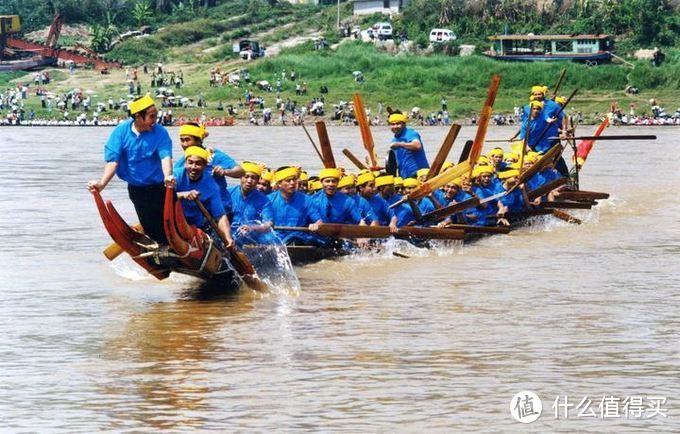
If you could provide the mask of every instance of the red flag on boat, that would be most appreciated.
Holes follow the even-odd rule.
[[[582,141],[577,145],[576,160],[577,164],[581,167],[583,166],[595,142],[595,139],[591,139]],[[599,126],[596,131],[593,135],[595,137],[599,137],[603,131],[608,125],[610,119],[605,118]]]

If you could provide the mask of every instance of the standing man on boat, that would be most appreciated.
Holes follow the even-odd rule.
[[[132,101],[129,105],[130,119],[119,124],[113,131],[105,144],[104,155],[106,163],[102,176],[98,181],[92,180],[88,182],[88,191],[102,191],[115,175],[128,183],[128,193],[145,233],[157,243],[167,244],[162,222],[165,187],[174,185],[172,158],[172,142],[166,129],[157,123],[157,110],[151,97],[147,95]]]
[[[419,169],[429,168],[429,164],[424,149],[421,137],[419,133],[413,129],[406,127],[408,117],[402,113],[394,112],[389,116],[388,121],[392,132],[394,136],[391,140],[389,161],[393,159],[396,164],[396,171],[398,172],[398,176],[404,179],[409,178],[415,178]],[[395,176],[397,173],[390,173]]]
[[[191,146],[184,151],[185,165],[176,171],[177,181],[177,198],[182,200],[182,207],[186,220],[190,224],[198,227],[210,235],[220,244],[223,237],[229,244],[223,247],[230,248],[233,244],[229,221],[223,205],[219,187],[211,175],[205,175],[210,153],[205,149],[198,146]],[[222,236],[213,233],[212,227],[194,202],[198,198],[217,223],[218,229]]]

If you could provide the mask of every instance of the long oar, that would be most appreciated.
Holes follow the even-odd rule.
[[[467,140],[465,144],[461,153],[458,163],[462,163],[462,162],[467,160],[469,156],[471,148],[473,144],[473,140]]]
[[[488,90],[486,100],[479,117],[477,131],[470,152],[468,159],[468,162],[470,166],[470,173],[474,165],[481,154],[483,148],[488,127],[492,114],[493,107],[500,83],[501,76],[496,74],[492,76],[491,83]]]
[[[320,159],[325,168],[326,167],[326,163],[324,158],[313,139],[306,128],[304,124],[301,124],[302,127],[309,140]]]
[[[245,254],[232,245],[231,247],[227,248],[230,254],[231,263],[239,275],[249,288],[259,291],[265,291],[269,287],[259,277],[252,264]],[[198,207],[211,226],[215,233],[219,236],[226,247],[229,243],[219,229],[217,224],[211,215],[197,197],[194,202]]]
[[[330,141],[324,121],[317,121],[315,124],[320,143],[321,153],[323,157],[324,165],[327,168],[333,168],[337,167],[335,161],[332,150]]]
[[[344,148],[342,152],[355,166],[361,170],[371,170],[365,164],[348,149]]]
[[[442,167],[450,152],[454,142],[459,132],[460,132],[461,126],[457,124],[453,124],[449,130],[430,168],[427,176],[427,180],[431,179],[439,173]]]
[[[110,243],[103,251],[104,256],[110,261],[112,261],[116,258],[125,251],[115,242]],[[142,225],[138,223],[132,226],[133,229],[144,234]]]
[[[437,228],[415,227],[410,226],[399,228],[397,232],[393,234],[388,226],[375,226],[323,223],[321,223],[316,231],[311,230],[307,227],[274,227],[275,230],[284,231],[314,232],[323,236],[334,238],[388,238],[392,236],[399,238],[447,239],[452,240],[459,240],[464,239],[464,231],[456,229]]]
[[[449,216],[473,207],[479,205],[480,201],[477,197],[472,197],[461,202],[449,205],[422,215],[421,219],[416,222],[421,223],[434,222],[442,220]]]
[[[468,161],[465,161],[442,173],[425,182],[391,205],[390,208],[393,208],[405,202],[419,199],[428,195],[438,188],[443,186],[454,179],[459,177],[469,172],[471,167]]]
[[[556,84],[554,87],[551,98],[553,101],[558,94],[559,89],[566,75],[567,69],[563,68],[561,71],[560,75]]]
[[[654,135],[609,135],[605,136],[583,136],[573,137],[574,140],[636,140],[656,140],[658,136]],[[560,137],[550,137],[549,139],[553,140],[560,139]]]
[[[375,147],[369,124],[366,115],[362,99],[360,94],[356,93],[353,96],[353,102],[355,114],[355,118],[359,126],[363,144],[368,154],[371,169],[378,168],[377,156],[375,152]]]

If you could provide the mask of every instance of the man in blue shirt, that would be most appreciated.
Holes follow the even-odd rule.
[[[337,188],[341,175],[340,170],[335,168],[327,168],[321,170],[319,175],[322,185],[322,190],[312,198],[310,213],[311,220],[316,223],[310,224],[310,229],[314,230],[318,228],[317,223],[365,224],[360,214],[352,199],[346,195],[338,191]]]
[[[244,173],[243,169],[227,154],[216,148],[206,148],[210,152],[206,169],[211,173],[220,190],[220,195],[223,205],[228,216],[232,213],[232,209],[231,198],[227,189],[227,182],[226,177],[236,178],[240,178]],[[179,133],[181,147],[184,150],[191,146],[196,146],[204,148],[204,139],[208,137],[208,133],[203,126],[195,123],[186,123],[181,126]],[[175,163],[175,171],[184,166],[184,155]]]
[[[130,118],[117,126],[106,141],[104,155],[106,163],[102,176],[98,181],[92,180],[88,182],[88,190],[101,192],[115,175],[128,183],[128,193],[145,233],[158,243],[168,243],[163,228],[163,211],[165,187],[174,185],[172,161],[172,142],[166,128],[156,123],[158,112],[151,97],[147,95],[133,101],[128,105]]]
[[[202,147],[192,146],[185,149],[185,166],[176,170],[177,183],[176,190],[178,199],[182,200],[182,207],[187,223],[200,228],[213,236],[217,240],[221,240],[220,236],[216,238],[211,226],[194,201],[198,198],[217,223],[219,232],[228,242],[227,248],[233,245],[229,221],[222,204],[219,188],[213,178],[206,171],[210,153]]]
[[[397,222],[398,220],[393,210],[389,209],[389,205],[387,203],[380,195],[376,194],[376,184],[374,175],[370,171],[359,175],[356,182],[357,188],[361,197],[367,201],[371,207],[374,218],[374,222],[382,226],[389,226],[392,233],[397,232]]]
[[[234,213],[232,223],[233,225],[238,227],[238,234],[243,235],[253,231],[260,233],[264,233],[269,231],[273,225],[272,220],[272,211],[271,204],[266,195],[257,189],[258,183],[263,170],[262,166],[252,162],[243,162],[241,165],[245,172],[239,185],[229,188]]]
[[[420,135],[413,129],[405,127],[408,119],[404,114],[395,112],[390,115],[388,119],[389,124],[394,137],[391,139],[390,152],[394,154],[398,172],[398,176],[404,179],[410,177],[415,178],[418,169],[429,168],[429,166]]]

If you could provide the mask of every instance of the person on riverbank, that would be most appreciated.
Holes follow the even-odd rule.
[[[113,131],[105,144],[104,155],[106,162],[102,176],[98,181],[92,180],[88,182],[88,191],[103,191],[115,174],[128,184],[128,193],[145,233],[154,240],[163,244],[167,243],[162,223],[165,187],[174,185],[172,157],[172,142],[166,129],[156,123],[157,111],[153,99],[148,95],[132,101],[129,105],[130,119],[118,125]]]
[[[177,181],[176,191],[178,199],[181,199],[182,208],[187,222],[200,228],[212,236],[221,246],[223,237],[229,243],[223,247],[230,248],[234,242],[231,235],[230,225],[221,196],[220,188],[211,175],[206,175],[210,153],[204,148],[197,146],[190,146],[184,150],[184,165],[176,171]],[[212,227],[193,200],[198,198],[216,222],[221,236],[216,236]]]
[[[395,136],[391,139],[390,150],[390,154],[393,155],[399,177],[403,178],[416,177],[419,169],[429,168],[429,166],[420,134],[413,129],[406,127],[407,116],[398,112],[394,112],[389,116],[388,121],[392,132]]]

